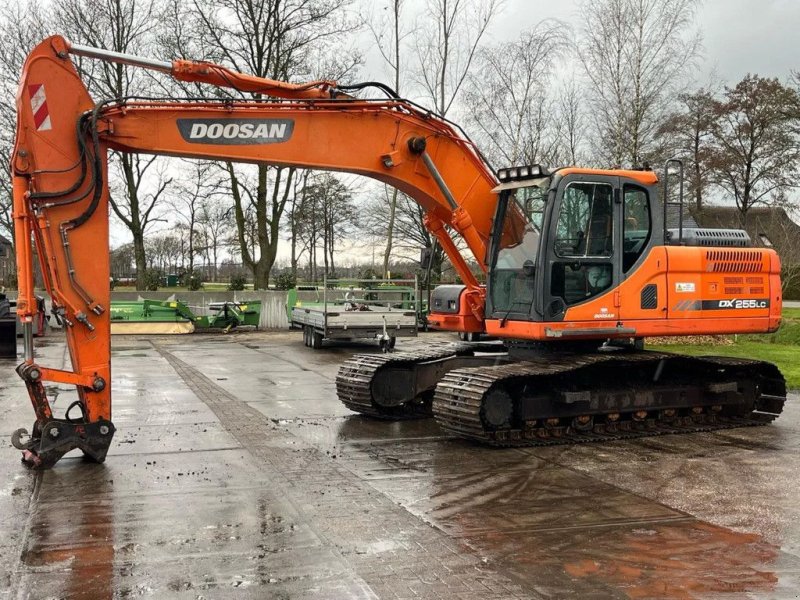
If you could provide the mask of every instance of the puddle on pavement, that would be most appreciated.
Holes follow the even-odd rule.
[[[653,487],[664,483],[671,470],[653,467],[671,448],[674,456],[708,463],[710,449],[716,449],[716,460],[737,466],[736,476],[740,482],[746,452],[760,456],[764,449],[753,445],[737,449],[734,431],[713,447],[693,437],[694,449],[665,438],[635,446],[566,447],[539,452],[487,448],[443,436],[433,421],[385,422],[355,416],[311,418],[302,415],[276,419],[273,423],[309,443],[416,516],[461,542],[464,554],[477,552],[489,567],[509,573],[528,590],[539,591],[551,598],[655,598],[703,600],[734,597],[771,598],[795,597],[800,558],[759,535],[720,527],[598,479],[601,470],[624,471]],[[258,499],[271,493],[267,482],[258,481],[257,467],[245,478],[250,488],[238,490],[207,481],[228,482],[219,472],[193,487],[153,480],[135,469],[139,479],[117,482],[117,492],[101,466],[83,464],[76,482],[68,468],[47,473],[48,485],[60,494],[35,507],[23,558],[29,589],[58,590],[57,597],[94,598],[147,594],[166,589],[152,578],[157,563],[170,592],[281,585],[293,577],[316,582],[318,578],[343,579],[338,560],[290,507],[280,508],[278,498]],[[159,393],[151,378],[118,370],[114,380],[122,399],[116,414],[131,423],[158,418],[158,423],[189,419],[180,434],[199,435],[197,422],[209,412],[189,413],[191,393],[173,388]],[[371,556],[403,552],[397,540],[375,535],[376,541],[355,547],[353,553]],[[218,511],[207,523],[188,502],[198,492]],[[776,523],[782,506],[751,505],[747,511],[764,513]],[[162,460],[176,468],[185,457],[170,451]],[[121,470],[124,460],[138,464],[141,457],[114,456]],[[222,473],[219,452],[206,459]],[[159,494],[136,501],[140,487]],[[325,398],[318,402],[329,414],[332,400]],[[213,447],[229,443],[211,435]],[[738,504],[751,504],[741,489]],[[231,464],[240,456],[229,449]],[[174,562],[171,573],[160,563]],[[92,497],[81,497],[81,485]],[[134,345],[121,351],[142,351]],[[731,487],[723,480],[717,488]]]
[[[109,599],[114,597],[115,524],[113,503],[106,498],[105,502],[84,502],[80,503],[38,506],[31,518],[30,532],[22,558],[24,564],[30,567],[36,581],[35,573],[60,573],[62,597],[80,599]],[[95,492],[99,494],[110,494],[111,485],[106,477],[100,476],[95,481]],[[91,466],[101,471],[102,466]]]
[[[561,598],[606,597],[690,599],[709,599],[724,596],[783,597],[781,592],[793,588],[793,574],[800,570],[800,560],[757,534],[739,532],[701,520],[525,451],[489,449],[457,440],[437,438],[433,429],[413,440],[410,432],[424,433],[426,425],[421,421],[399,436],[395,424],[386,424],[356,417],[337,421],[314,422],[318,431],[308,438],[322,444],[331,443],[325,432],[337,428],[340,460],[411,512],[478,551],[491,564],[510,571],[527,586]]]
[[[779,578],[773,570],[779,553],[778,547],[763,540],[760,535],[735,532],[729,529],[693,519],[679,522],[633,524],[610,529],[593,527],[542,532],[517,536],[512,539],[485,538],[481,541],[502,560],[511,562],[519,573],[531,573],[526,567],[553,574],[564,573],[568,586],[573,582],[594,589],[618,589],[630,598],[665,598],[681,600],[715,598],[722,594],[748,594],[761,598],[775,591]]]

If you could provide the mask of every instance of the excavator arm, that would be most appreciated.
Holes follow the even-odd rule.
[[[470,311],[451,328],[482,329],[484,292],[450,233],[461,236],[482,270],[497,198],[491,191],[498,181],[471,142],[449,122],[401,98],[360,101],[328,81],[292,84],[244,75],[214,64],[183,61],[164,63],[71,44],[56,35],[40,43],[27,57],[17,97],[18,123],[12,166],[15,235],[19,280],[18,314],[23,324],[25,357],[18,370],[26,385],[37,417],[31,433],[19,429],[13,440],[28,467],[50,467],[68,451],[76,448],[102,462],[114,433],[111,408],[107,150],[340,171],[361,174],[392,185],[410,196],[426,210],[425,224],[436,237],[467,288],[464,299]],[[280,98],[284,100],[142,100],[133,98],[93,101],[69,56],[74,54],[162,71],[180,80],[200,82]],[[33,347],[32,322],[36,309],[34,290],[34,254],[38,259],[56,318],[64,325],[72,370],[61,370],[38,365]],[[46,392],[47,383],[76,385],[77,398],[62,417],[55,417]]]

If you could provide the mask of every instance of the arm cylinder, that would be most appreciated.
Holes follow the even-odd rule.
[[[173,66],[172,62],[154,60],[137,56],[103,49],[69,43],[68,50],[70,54],[112,62],[141,67],[167,73],[171,73]]]
[[[67,42],[68,52],[74,55],[154,70],[168,74],[181,81],[207,83],[215,86],[228,87],[244,92],[260,93],[264,95],[288,98],[321,99],[330,99],[336,83],[332,81],[316,81],[299,84],[287,83],[240,73],[212,63],[183,60],[176,60],[171,62],[155,60],[124,53],[75,44]],[[350,97],[343,94],[337,94],[341,97]]]

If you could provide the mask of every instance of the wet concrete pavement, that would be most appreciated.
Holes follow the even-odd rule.
[[[798,487],[800,412],[795,394],[777,423],[765,427],[587,445],[505,450],[489,449],[441,435],[433,420],[387,423],[354,416],[336,400],[334,380],[338,364],[354,351],[374,351],[362,345],[317,351],[303,347],[299,332],[114,339],[114,420],[118,431],[105,465],[94,465],[68,455],[51,471],[31,474],[20,465],[7,435],[16,427],[30,425],[32,410],[11,361],[3,362],[0,380],[5,417],[0,442],[0,598],[699,598],[797,598],[800,587],[800,493]],[[59,367],[66,358],[62,343],[54,336],[41,347],[41,363]],[[73,398],[65,388],[55,403],[63,410]]]

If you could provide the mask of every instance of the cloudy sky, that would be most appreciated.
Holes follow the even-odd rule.
[[[701,0],[697,16],[697,26],[703,38],[703,54],[699,78],[702,82],[713,72],[720,81],[734,83],[748,73],[785,79],[794,71],[800,70],[800,0]],[[524,30],[547,18],[559,19],[575,28],[579,27],[578,6],[581,0],[505,0],[504,10],[496,19],[491,30],[493,40],[514,39]],[[367,61],[366,70],[371,74],[379,74],[380,57],[374,49],[364,48]],[[422,0],[406,0],[411,10],[422,4]],[[388,0],[379,0],[378,5],[388,4]],[[376,0],[362,0],[368,3]]]
[[[704,40],[703,72],[709,73],[714,68],[722,81],[736,82],[747,72],[765,76],[788,77],[792,70],[800,70],[800,0],[703,0],[697,15],[697,24]],[[521,31],[530,27],[543,18],[556,18],[576,26],[578,22],[578,0],[507,0],[505,9],[498,18],[494,32],[495,36],[506,34],[513,39]]]

